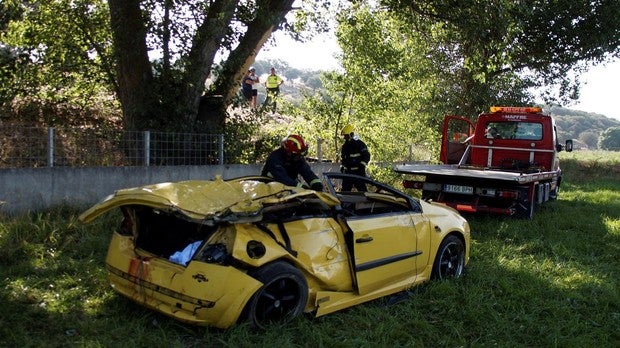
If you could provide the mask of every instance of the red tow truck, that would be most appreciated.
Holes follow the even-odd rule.
[[[465,117],[447,115],[444,120],[440,157],[441,164],[422,164],[418,163],[397,165],[392,168],[399,173],[415,175],[415,179],[408,179],[403,181],[404,188],[422,189],[422,199],[443,203],[465,213],[484,213],[499,214],[532,219],[536,206],[557,198],[562,177],[558,156],[559,151],[572,151],[572,140],[566,140],[565,145],[559,144],[554,120],[551,116],[542,114],[542,109],[538,107],[491,107],[490,112],[479,115],[475,124]]]

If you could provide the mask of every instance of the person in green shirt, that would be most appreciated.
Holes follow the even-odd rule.
[[[275,113],[276,107],[276,101],[280,91],[280,86],[285,82],[282,78],[276,74],[276,71],[274,67],[271,67],[269,76],[265,79],[265,86],[267,90],[267,97],[265,101],[265,106],[272,104],[272,113]]]

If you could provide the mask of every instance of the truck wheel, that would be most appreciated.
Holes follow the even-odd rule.
[[[245,318],[255,327],[264,329],[270,323],[276,322],[285,323],[302,314],[308,298],[308,286],[306,280],[299,270],[285,262],[277,261],[263,266],[250,274],[259,281],[263,282],[263,286],[253,295],[247,304],[245,310]]]
[[[550,192],[550,200],[557,200],[559,193],[560,189],[561,177],[559,177],[554,190]]]
[[[535,208],[535,186],[530,193],[530,188],[523,188],[520,192],[520,197],[517,202],[515,215],[517,218],[528,219],[533,219],[534,212]]]
[[[450,278],[457,278],[462,275],[465,263],[465,248],[463,242],[457,237],[453,235],[448,235],[441,243],[438,249],[433,265],[431,276],[434,279],[438,279],[440,280]]]

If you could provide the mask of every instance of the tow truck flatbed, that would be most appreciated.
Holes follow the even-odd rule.
[[[459,178],[468,178],[503,181],[520,184],[530,183],[550,179],[559,174],[556,172],[538,172],[532,173],[512,172],[487,168],[476,167],[454,164],[403,164],[394,166],[393,170],[399,173],[406,174],[432,176],[436,175],[441,176]]]

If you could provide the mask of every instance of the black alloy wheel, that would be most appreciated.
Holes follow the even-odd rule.
[[[465,264],[465,248],[461,239],[453,235],[449,235],[443,240],[438,249],[436,257],[434,261],[432,272],[432,278],[440,280],[450,278],[457,278],[461,276],[464,270]]]
[[[254,327],[260,328],[264,328],[271,323],[286,323],[303,313],[305,307],[308,299],[308,286],[306,281],[301,272],[287,262],[278,261],[265,265],[249,274],[264,284],[252,297],[246,306],[245,313],[245,319],[249,321]]]

